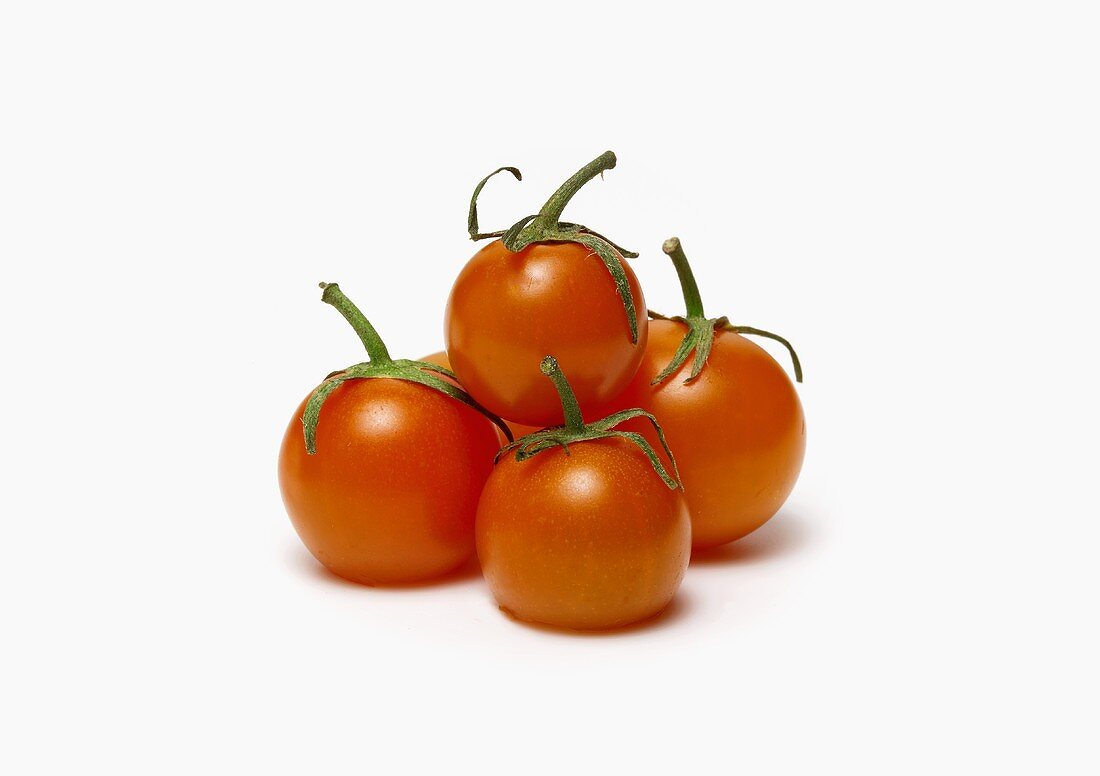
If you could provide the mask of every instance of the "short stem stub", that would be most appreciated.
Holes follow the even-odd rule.
[[[384,364],[392,361],[387,348],[376,330],[366,317],[359,309],[340,289],[336,283],[322,283],[318,286],[323,290],[322,301],[335,307],[351,325],[363,343],[371,363]]]
[[[679,278],[686,307],[686,318],[705,318],[704,310],[700,292],[692,270],[678,237],[671,237],[662,244],[662,250],[671,258]]]
[[[540,364],[540,370],[553,381],[562,405],[564,420],[564,427],[569,431],[584,432],[584,420],[577,399],[558,363],[553,356],[547,355]]]

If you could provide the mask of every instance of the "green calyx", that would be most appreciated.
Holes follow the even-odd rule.
[[[353,379],[385,378],[403,380],[427,386],[471,407],[487,417],[503,431],[509,441],[514,438],[504,421],[482,406],[461,388],[440,378],[439,374],[457,380],[456,375],[448,369],[431,363],[410,360],[392,359],[385,345],[372,325],[359,309],[344,295],[337,284],[319,283],[323,290],[322,301],[335,307],[353,327],[366,348],[369,360],[330,374],[312,393],[307,401],[302,420],[307,453],[313,455],[316,451],[316,430],[322,407],[327,398],[343,383]]]
[[[570,445],[587,441],[610,438],[623,438],[637,445],[643,452],[656,472],[670,489],[682,488],[675,459],[666,441],[662,428],[653,415],[641,409],[629,409],[613,414],[593,423],[585,424],[575,395],[554,356],[546,356],[540,364],[541,372],[552,380],[558,392],[562,405],[565,421],[563,425],[537,431],[507,445],[498,452],[496,460],[511,450],[516,450],[515,460],[522,462],[548,449],[560,446],[568,456]],[[672,474],[670,474],[653,448],[641,433],[616,430],[615,427],[626,421],[640,417],[647,419],[653,426],[664,451],[672,465]]]
[[[705,317],[699,289],[678,237],[673,237],[664,242],[662,249],[672,260],[680,280],[686,307],[686,316],[667,317],[653,311],[647,311],[652,319],[675,321],[686,325],[688,330],[669,363],[650,383],[656,385],[667,379],[679,369],[694,351],[695,356],[690,374],[684,382],[690,382],[698,377],[705,366],[714,342],[715,330],[727,331],[770,338],[782,344],[790,353],[797,382],[802,383],[802,368],[796,352],[786,339],[776,334],[753,327],[731,324],[726,316],[709,320]]]
[[[509,172],[518,180],[523,180],[520,171],[514,167],[501,167],[481,180],[474,189],[468,216],[468,231],[473,241],[498,237],[510,252],[519,252],[533,243],[572,242],[585,246],[601,259],[614,281],[628,320],[632,343],[637,344],[638,338],[635,303],[621,258],[636,258],[638,254],[625,249],[605,237],[583,225],[560,221],[561,214],[572,197],[589,181],[616,166],[617,161],[614,152],[607,151],[586,165],[558,188],[537,214],[525,216],[508,229],[485,233],[478,231],[477,199],[488,180],[501,172]]]

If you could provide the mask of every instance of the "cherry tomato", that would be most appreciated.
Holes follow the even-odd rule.
[[[659,386],[649,385],[672,358],[688,328],[675,322],[651,321],[649,346],[639,371],[615,406],[639,406],[659,418],[670,447],[676,452],[693,528],[693,544],[698,550],[738,539],[758,528],[778,511],[790,494],[799,475],[805,451],[805,421],[800,400],[786,372],[765,350],[736,333],[718,331],[705,369],[693,382],[683,382],[691,368],[686,364]]]
[[[806,446],[805,418],[799,397],[787,373],[766,351],[731,329],[740,329],[786,341],[760,330],[729,326],[724,319],[705,320],[700,301],[694,316],[690,300],[688,320],[652,320],[646,354],[631,384],[610,407],[641,407],[659,418],[679,467],[692,523],[694,549],[703,549],[736,540],[760,527],[779,510],[791,492],[801,470]],[[708,327],[713,331],[713,344],[700,363],[689,358],[673,371],[662,375],[673,360],[686,336],[702,335]],[[678,241],[666,243],[666,252],[683,257]],[[653,438],[649,429],[639,426],[635,429]],[[690,276],[695,301],[699,295]],[[691,275],[684,256],[681,266]],[[694,332],[686,321],[695,321]]]
[[[691,525],[680,489],[663,468],[660,475],[644,449],[613,431],[595,434],[600,422],[584,425],[574,403],[565,427],[536,433],[505,449],[482,493],[476,521],[477,550],[486,580],[500,607],[519,619],[573,629],[602,629],[627,625],[657,615],[671,601],[682,579],[690,555]]]
[[[373,359],[330,377],[321,388],[333,386],[316,417],[314,454],[309,454],[303,432],[309,398],[302,402],[286,430],[279,456],[279,480],[284,502],[296,531],[315,558],[337,575],[362,584],[413,582],[441,575],[463,564],[474,553],[474,522],[479,494],[492,469],[499,442],[493,423],[477,410],[430,385],[433,374],[410,361],[392,361],[372,328],[362,336]],[[334,284],[325,288],[325,300],[337,306],[355,324],[370,326]]]
[[[543,354],[552,351],[570,376],[582,410],[591,410],[612,400],[627,384],[639,365],[648,335],[643,293],[633,271],[622,261],[623,251],[586,228],[557,221],[567,199],[587,180],[615,163],[614,155],[608,152],[580,171],[557,191],[538,216],[525,219],[526,226],[486,245],[463,268],[454,285],[444,314],[447,354],[464,387],[483,405],[507,420],[534,427],[561,424],[563,417],[554,391],[537,368]],[[475,211],[471,209],[471,235],[478,238]]]

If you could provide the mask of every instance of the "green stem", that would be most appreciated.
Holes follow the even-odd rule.
[[[348,299],[335,283],[322,283],[318,284],[323,290],[322,301],[335,307],[351,325],[361,340],[367,352],[369,361],[373,364],[381,364],[390,363],[392,359],[384,343],[373,326],[360,310]]]
[[[727,322],[725,327],[729,330],[739,334],[750,334],[771,339],[780,343],[788,350],[791,357],[796,378],[796,382],[803,383],[803,376],[800,360],[795,350],[789,341],[780,335],[764,330],[748,326],[732,325]]]
[[[585,426],[579,405],[573,391],[555,358],[548,355],[542,361],[540,365],[541,372],[552,380],[558,393],[562,406],[566,429],[572,432],[583,432]]]
[[[590,180],[608,170],[613,169],[616,165],[616,155],[611,151],[607,151],[586,165],[559,187],[547,201],[536,218],[535,225],[541,229],[554,229],[557,225],[564,209],[572,197]]]
[[[679,278],[686,307],[686,318],[705,318],[703,305],[699,289],[691,268],[678,237],[672,237],[663,243],[662,250],[671,258]]]

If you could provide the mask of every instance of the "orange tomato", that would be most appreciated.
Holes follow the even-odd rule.
[[[805,418],[799,396],[785,370],[763,349],[739,334],[718,330],[705,368],[692,382],[684,383],[690,371],[690,361],[660,385],[649,384],[671,360],[688,328],[681,323],[651,320],[649,345],[638,372],[625,392],[614,402],[614,407],[642,407],[658,417],[670,447],[675,453],[693,526],[693,547],[702,549],[733,541],[760,527],[779,510],[791,492],[800,473],[806,446]],[[650,429],[638,425],[637,429],[656,441]]]
[[[519,619],[579,630],[619,627],[655,616],[668,605],[680,584],[690,555],[691,526],[680,488],[664,481],[640,446],[613,433],[593,438],[593,424],[583,426],[574,401],[565,428],[542,433],[560,435],[568,450],[559,442],[525,454],[543,435],[536,434],[505,449],[482,493],[476,520],[477,551],[487,583],[501,608]]]
[[[537,369],[543,354],[553,352],[569,376],[582,409],[595,409],[621,392],[639,366],[647,339],[645,304],[640,284],[630,267],[623,263],[635,307],[639,343],[633,344],[616,286],[600,258],[588,248],[576,243],[534,244],[513,254],[497,239],[480,250],[462,270],[453,287],[445,313],[447,354],[464,387],[484,406],[507,420],[538,427],[560,424],[564,418],[553,388]]]
[[[499,442],[493,423],[475,409],[428,385],[383,374],[390,372],[416,377],[425,374],[411,361],[392,361],[366,319],[348,302],[341,310],[358,329],[372,356],[371,364],[352,367],[325,382],[338,381],[357,369],[378,370],[379,376],[341,381],[324,400],[315,428],[315,455],[308,452],[302,429],[308,400],[302,402],[286,430],[280,450],[278,470],[282,497],[294,527],[313,557],[338,576],[363,584],[408,583],[441,575],[463,564],[474,552],[474,521],[480,492],[491,471]],[[325,301],[337,305],[347,301],[334,286],[327,286]]]
[[[317,428],[316,455],[307,455],[300,420],[305,409],[304,400],[288,427],[280,451],[279,478],[284,502],[296,531],[313,556],[335,574],[363,584],[410,582],[439,576],[461,565],[474,553],[473,527],[480,490],[490,473],[499,442],[494,425],[476,411],[428,387],[395,379],[352,380],[338,387],[327,399]]]
[[[491,174],[476,186],[468,220],[471,239],[501,236],[477,252],[459,274],[449,298],[445,315],[445,337],[448,356],[462,383],[479,402],[503,419],[538,428],[562,423],[563,417],[554,390],[540,374],[537,366],[545,353],[554,353],[571,378],[580,407],[586,412],[608,402],[626,386],[637,368],[645,346],[648,322],[641,287],[623,257],[633,255],[583,226],[558,220],[567,202],[587,181],[616,165],[615,154],[606,151],[575,174],[554,193],[537,215],[526,217],[508,231],[483,234],[478,232],[476,199]],[[516,168],[501,168],[492,175],[507,170],[519,178]]]
[[[669,604],[680,584],[690,556],[691,524],[680,491],[671,490],[655,475],[644,455],[628,442],[608,439],[571,445],[569,456],[560,448],[549,450],[521,463],[508,455],[501,459],[487,483],[478,508],[476,527],[477,551],[487,583],[501,608],[519,619],[574,629],[597,629],[619,627],[655,616]]]
[[[789,348],[800,380],[802,367],[785,339],[755,328],[730,326],[726,318],[705,319],[698,287],[678,240],[672,237],[664,246],[680,276],[688,312],[687,317],[651,321],[649,344],[638,371],[625,391],[608,408],[641,407],[657,417],[676,456],[692,521],[694,549],[704,549],[739,539],[761,526],[779,510],[791,492],[802,467],[806,442],[805,416],[797,392],[786,372],[768,353],[736,332],[740,331],[777,339]],[[651,430],[634,422],[636,429],[654,440]]]
[[[517,439],[533,432],[540,430],[541,426],[530,426],[504,419],[504,421],[512,433],[513,438]],[[424,357],[420,360],[430,363],[433,363],[453,371],[449,358],[445,352],[439,351]],[[502,445],[507,443],[507,439],[498,430],[498,434]],[[454,381],[456,385],[462,385],[456,381]]]

